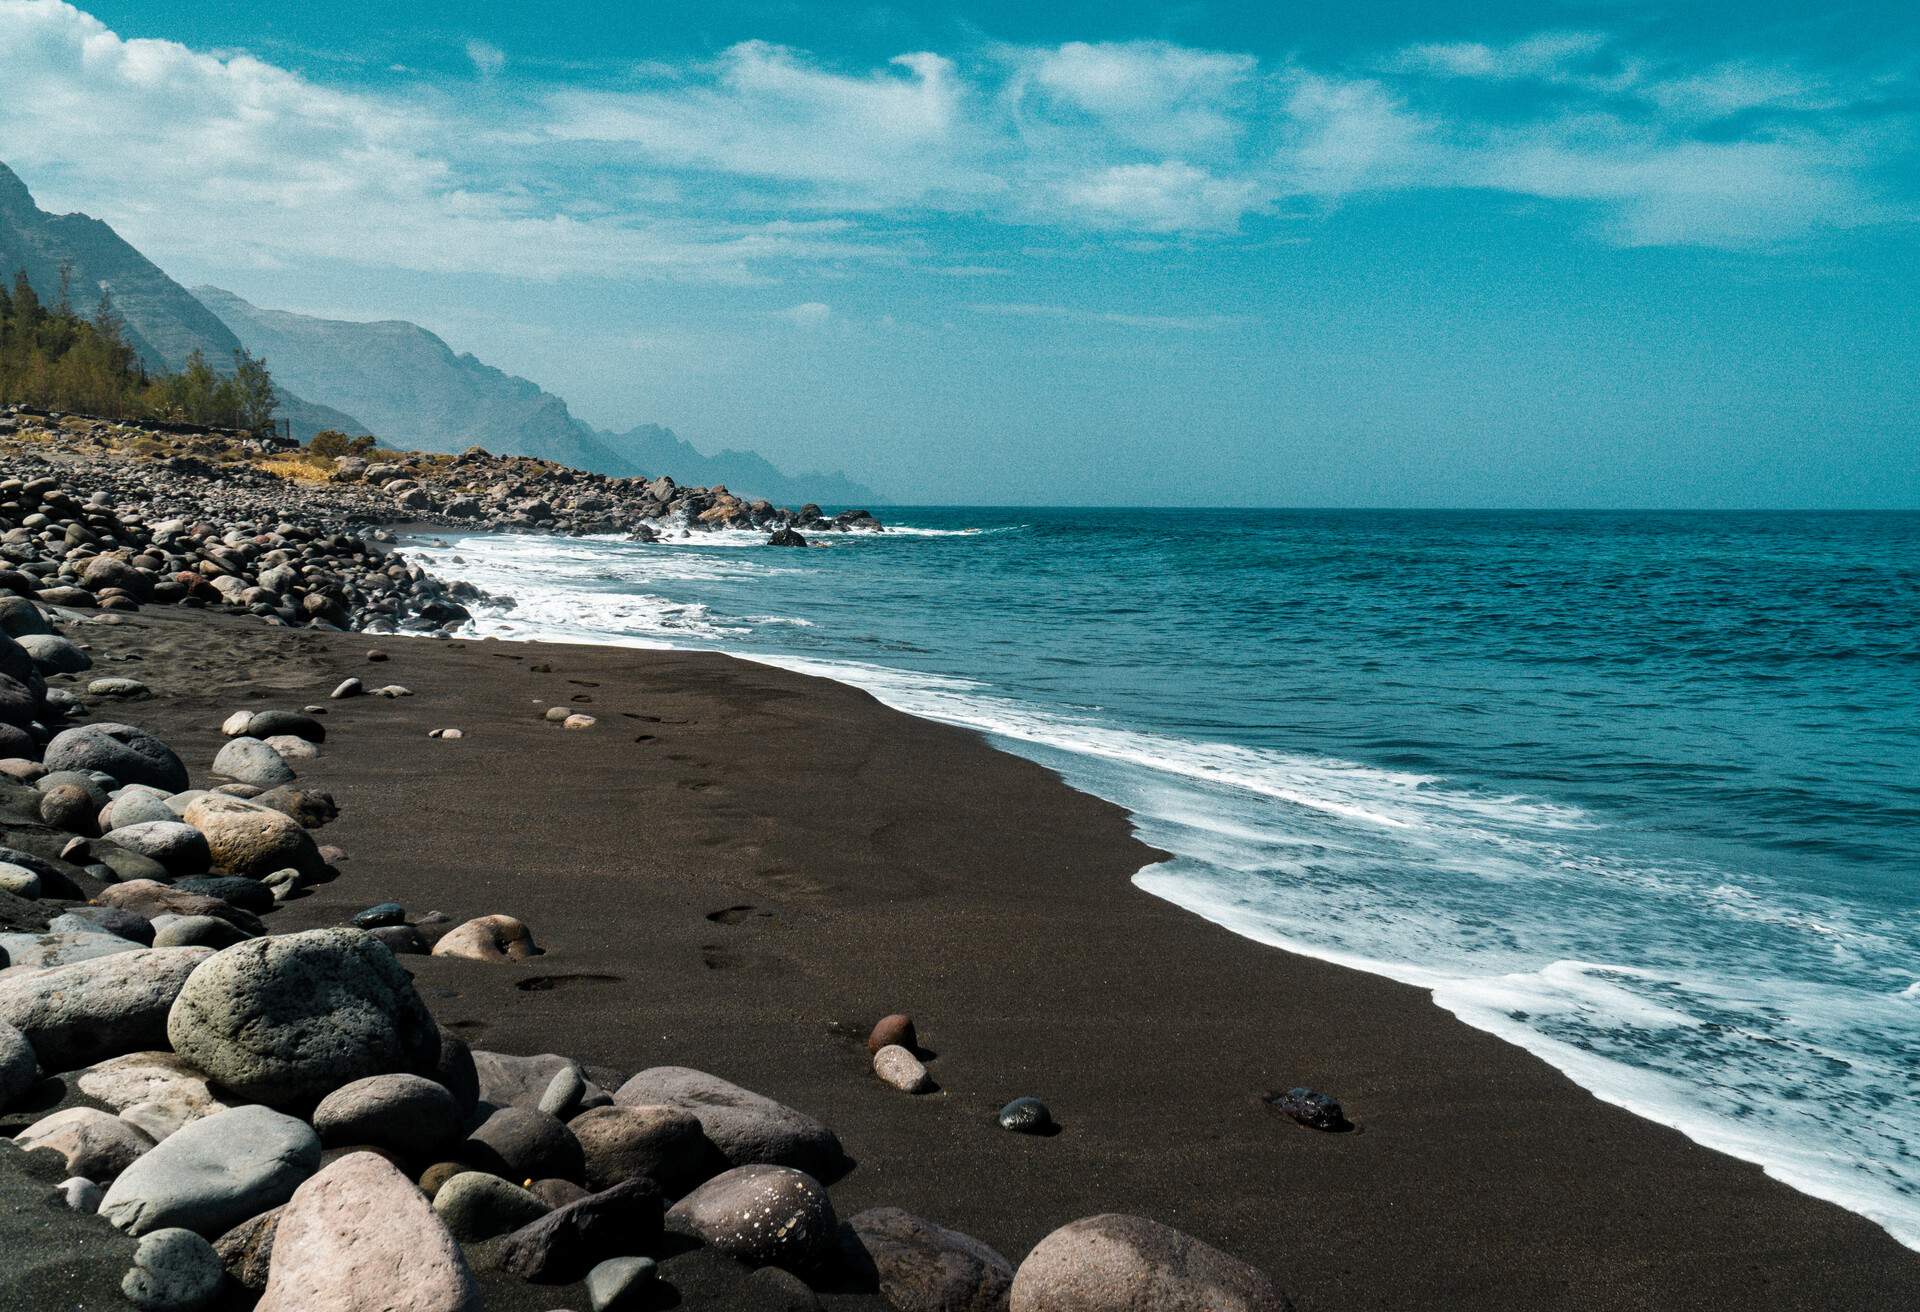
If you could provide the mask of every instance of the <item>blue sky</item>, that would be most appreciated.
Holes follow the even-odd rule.
[[[265,305],[350,318],[406,317],[559,393],[601,426],[662,421],[704,447],[751,445],[787,467],[839,467],[906,501],[1302,505],[1920,505],[1920,17],[1908,6],[1520,4],[1430,5],[600,5],[0,3],[0,149],[47,206],[103,216],[183,282],[213,281]]]

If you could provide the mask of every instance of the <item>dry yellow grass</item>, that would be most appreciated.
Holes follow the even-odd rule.
[[[327,482],[329,476],[331,461],[326,468],[318,465],[299,455],[282,455],[262,458],[251,463],[275,476],[289,481],[313,483]]]

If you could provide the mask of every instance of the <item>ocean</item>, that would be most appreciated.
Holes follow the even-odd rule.
[[[761,533],[704,534],[662,545],[499,534],[411,546],[438,569],[518,602],[476,618],[480,634],[719,650],[860,686],[897,710],[969,727],[1131,811],[1142,839],[1176,855],[1136,876],[1139,886],[1251,938],[1422,986],[1450,1013],[1536,1053],[1600,1097],[1765,1168],[1782,1181],[1870,1217],[1910,1247],[1920,1239],[1920,514],[1143,510],[928,508],[887,512],[888,533],[822,536],[820,549],[768,549]]]

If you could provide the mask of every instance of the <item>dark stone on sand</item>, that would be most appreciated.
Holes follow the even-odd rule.
[[[797,531],[788,527],[783,527],[771,533],[768,540],[768,545],[784,547],[804,547],[808,545],[806,538]]]
[[[998,1124],[1004,1129],[1020,1133],[1042,1135],[1050,1133],[1057,1128],[1049,1109],[1036,1097],[1020,1097],[1006,1104],[997,1115]]]
[[[889,1046],[901,1046],[912,1052],[917,1051],[918,1043],[916,1029],[911,1016],[901,1013],[895,1013],[882,1018],[874,1027],[867,1041],[869,1054],[877,1054],[881,1048]]]
[[[354,915],[351,920],[351,924],[362,929],[369,930],[381,927],[399,925],[405,921],[405,908],[398,903],[388,902],[370,907]]]
[[[384,926],[367,931],[369,936],[380,942],[396,955],[425,955],[428,951],[428,945],[417,929],[408,924]]]
[[[641,1255],[609,1259],[598,1264],[588,1272],[585,1281],[593,1312],[623,1312],[641,1307],[648,1300],[658,1279],[658,1268],[653,1259]]]
[[[547,1114],[525,1107],[496,1108],[468,1137],[458,1155],[478,1168],[514,1180],[556,1177],[577,1180],[584,1179],[585,1165],[581,1145],[564,1123]]]
[[[443,1027],[439,1027],[440,1049],[433,1078],[449,1091],[461,1113],[463,1124],[471,1124],[480,1098],[480,1086],[472,1050],[465,1040]]]
[[[181,891],[217,898],[243,910],[258,915],[271,910],[275,904],[272,891],[258,881],[239,876],[206,876],[189,877],[175,881],[172,887]]]
[[[59,919],[74,919],[95,927],[104,932],[148,946],[152,943],[154,929],[150,920],[139,913],[119,907],[103,906],[76,906],[65,911]]]
[[[784,1166],[750,1165],[727,1170],[681,1199],[666,1214],[666,1229],[695,1239],[751,1266],[777,1265],[795,1271],[810,1271],[824,1266],[839,1246],[838,1223],[825,1189],[810,1175]]]
[[[175,794],[190,786],[186,767],[165,743],[135,726],[114,722],[101,722],[68,729],[52,738],[42,759],[49,769],[99,770],[124,784],[146,784]]]
[[[154,947],[204,946],[217,950],[229,947],[248,938],[246,933],[224,920],[208,915],[162,915],[155,919]]]
[[[326,732],[324,725],[313,716],[291,711],[268,710],[255,713],[248,723],[248,736],[263,740],[282,735],[290,735],[315,743],[325,742]]]
[[[558,1209],[493,1243],[488,1257],[490,1265],[524,1279],[552,1282],[576,1279],[603,1259],[632,1254],[652,1245],[661,1232],[663,1201],[657,1189],[647,1181],[629,1181]]]
[[[870,1262],[879,1291],[895,1312],[1006,1312],[1015,1267],[996,1250],[964,1234],[949,1230],[897,1208],[884,1207],[867,1210],[853,1217],[848,1226]]]
[[[324,826],[338,817],[339,807],[332,794],[292,783],[265,790],[253,799],[257,804],[269,807],[296,821],[304,829],[316,829]]]
[[[1272,1106],[1305,1127],[1336,1133],[1350,1128],[1340,1103],[1330,1096],[1305,1087],[1295,1087],[1283,1093],[1271,1094],[1265,1100]]]

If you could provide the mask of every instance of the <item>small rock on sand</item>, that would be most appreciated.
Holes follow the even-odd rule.
[[[365,693],[364,683],[358,677],[349,677],[337,685],[330,694],[330,699],[343,699],[359,696]]]
[[[908,1094],[919,1094],[931,1090],[933,1082],[925,1066],[907,1048],[897,1045],[889,1045],[880,1049],[873,1057],[873,1068],[876,1075],[890,1086]]]
[[[1048,1134],[1056,1128],[1056,1124],[1047,1106],[1035,1097],[1021,1097],[1010,1102],[1001,1109],[996,1118],[1002,1128],[1013,1132],[1038,1135]]]
[[[135,1251],[134,1264],[123,1279],[122,1292],[141,1312],[193,1312],[210,1304],[219,1291],[225,1275],[221,1259],[207,1239],[187,1229],[169,1228],[146,1234]]]
[[[494,962],[518,961],[539,954],[540,950],[527,926],[516,918],[504,915],[490,915],[476,918],[462,924],[449,932],[434,945],[431,955]]]
[[[895,1013],[882,1018],[874,1027],[867,1042],[869,1053],[876,1054],[883,1048],[897,1045],[911,1052],[917,1051],[919,1045],[915,1026],[912,1017],[903,1013]]]

